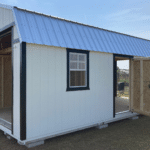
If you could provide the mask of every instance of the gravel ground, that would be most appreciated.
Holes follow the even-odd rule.
[[[130,120],[128,119],[113,123],[109,124],[109,127],[104,129],[99,130],[96,128],[92,128],[65,135],[50,139],[45,141],[45,144],[34,148],[30,148],[30,150],[146,150],[150,149],[150,117],[140,116],[138,120]],[[0,131],[0,150],[24,150],[28,149],[24,146],[21,146],[17,144],[16,140],[12,139],[13,140],[8,140],[4,135],[2,131]]]

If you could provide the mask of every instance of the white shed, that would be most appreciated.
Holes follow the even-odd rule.
[[[149,111],[142,108],[147,105],[147,101],[144,102],[143,98],[139,99],[133,96],[141,91],[143,83],[141,79],[133,81],[135,75],[143,75],[143,71],[138,68],[143,66],[144,57],[150,56],[150,41],[144,39],[107,30],[71,21],[26,10],[11,6],[0,4],[0,92],[0,129],[6,134],[16,139],[19,143],[29,147],[42,144],[45,139],[87,128],[97,126],[100,128],[110,122],[132,117],[138,114],[134,112],[139,112]],[[122,111],[116,113],[116,107],[117,69],[116,62],[119,60],[129,60],[129,89],[128,110]],[[142,61],[133,63],[136,56],[143,57]],[[140,102],[140,107],[136,107],[135,111],[135,102]],[[130,90],[139,85],[140,90]],[[148,60],[147,67],[150,64]],[[150,79],[145,80],[148,83]],[[143,111],[138,111],[140,109]]]

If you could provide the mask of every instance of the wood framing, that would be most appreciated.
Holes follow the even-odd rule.
[[[148,58],[137,58],[132,61],[133,70],[132,73],[132,78],[131,87],[132,85],[131,94],[131,103],[132,111],[135,112],[145,115],[146,115],[150,116],[150,59]]]
[[[140,63],[140,110],[144,111],[143,110],[143,60],[141,60]]]
[[[131,82],[130,87],[131,87],[130,92],[130,102],[131,106],[130,104],[131,108],[130,106],[130,111],[132,111],[133,105],[133,74],[134,76],[133,72],[134,74],[133,67],[133,60],[129,61],[131,62],[131,71],[130,78],[131,76],[131,80],[130,84]]]
[[[12,95],[11,96],[12,90],[12,83],[11,68],[11,55],[0,55],[0,80],[1,78],[0,87],[0,108],[2,108],[11,107],[12,105],[11,101]]]
[[[132,80],[131,79],[131,58],[129,61],[129,110],[131,110],[131,87],[132,89],[131,84]]]

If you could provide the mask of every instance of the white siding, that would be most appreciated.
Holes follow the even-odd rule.
[[[18,43],[13,45],[13,127],[14,137],[18,138],[19,140],[20,138],[20,43]]]
[[[67,70],[66,49],[47,46],[43,46],[31,44],[27,44],[27,140],[34,138],[47,136],[69,131],[98,123],[109,120],[113,118],[113,55],[104,53],[96,52],[90,52],[89,58],[90,70],[90,90],[80,91],[66,91],[67,81]]]
[[[1,29],[7,25],[13,22],[14,22],[13,14],[11,10],[4,8],[0,8],[0,29]]]
[[[13,31],[13,38],[14,40],[19,38],[18,33],[16,27],[17,26],[14,26]]]

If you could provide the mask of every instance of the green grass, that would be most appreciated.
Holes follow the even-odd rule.
[[[117,96],[120,97],[128,97],[129,99],[129,88],[130,87],[126,86],[125,87],[123,94],[122,93],[121,95],[119,91],[116,92],[118,93]]]
[[[118,82],[122,82],[126,81],[126,83],[129,83],[129,79],[122,79],[118,80]]]
[[[146,150],[150,149],[150,117],[140,116],[141,117],[137,120],[124,120],[117,122],[109,124],[108,128],[103,129],[99,130],[95,128],[92,128],[80,131],[65,135],[53,138],[46,140],[44,145],[38,146],[30,149],[33,150]],[[18,145],[16,140],[8,140],[4,135],[2,131],[0,131],[0,150],[29,150],[24,146]]]

